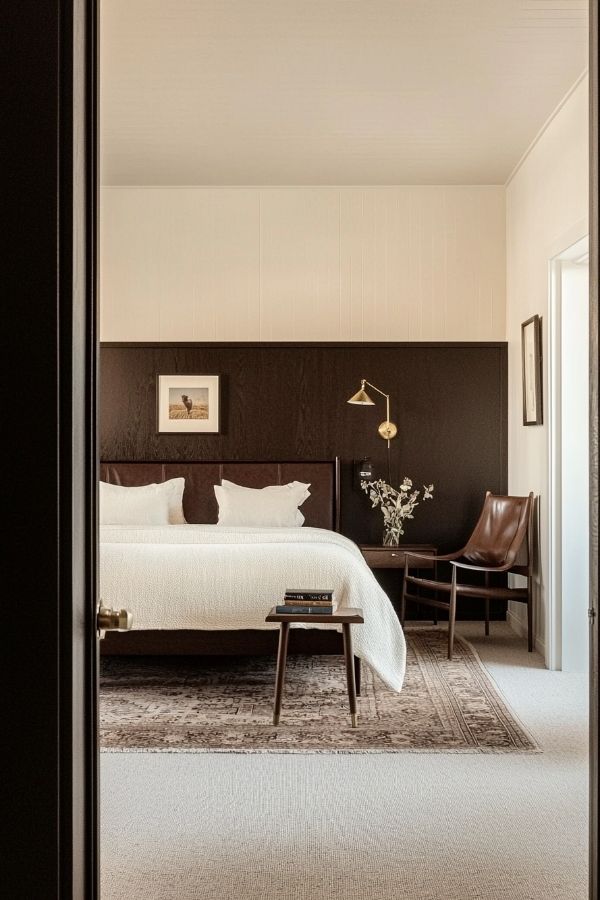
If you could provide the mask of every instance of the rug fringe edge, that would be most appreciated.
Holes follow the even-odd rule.
[[[213,748],[120,748],[104,747],[100,749],[101,754],[151,753],[170,754],[191,754],[276,755],[396,755],[404,754],[419,755],[469,755],[488,756],[503,755],[521,756],[538,755],[544,752],[540,747],[528,749],[449,749],[445,750],[435,749],[354,749],[350,748],[330,749],[261,749]]]

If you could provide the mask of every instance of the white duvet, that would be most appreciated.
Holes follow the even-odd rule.
[[[100,526],[100,597],[106,606],[129,608],[133,615],[134,629],[193,629],[212,630],[277,628],[277,624],[267,624],[264,620],[270,608],[280,602],[286,587],[334,588],[338,607],[358,607],[363,609],[365,624],[352,627],[354,651],[394,690],[401,690],[404,675],[406,652],[404,636],[394,609],[354,543],[335,532],[313,528],[246,528],[209,525],[125,526]],[[333,628],[337,626],[311,624],[292,626]]]

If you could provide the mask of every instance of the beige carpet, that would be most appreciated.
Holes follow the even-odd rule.
[[[419,753],[340,754],[104,753],[101,758],[102,900],[356,900],[585,900],[587,896],[587,677],[545,670],[539,653],[528,654],[525,640],[516,636],[505,623],[492,623],[491,638],[484,638],[481,621],[458,626],[477,650],[502,693],[542,746],[543,754]]]
[[[537,751],[536,744],[508,708],[469,642],[457,637],[453,661],[446,659],[446,631],[429,628],[407,632],[407,669],[404,688],[400,694],[390,691],[365,665],[359,707],[359,728],[350,728],[343,661],[338,657],[293,657],[289,658],[282,721],[277,728],[271,722],[275,674],[273,658],[210,659],[104,659],[101,688],[101,743],[107,750],[270,752],[392,752],[403,751],[500,753]]]

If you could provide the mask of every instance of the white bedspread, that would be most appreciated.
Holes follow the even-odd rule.
[[[367,662],[390,688],[399,691],[403,683],[406,650],[404,636],[391,602],[379,585],[355,544],[337,533],[317,528],[238,528],[209,525],[171,525],[167,526],[102,526],[100,536],[100,597],[107,606],[128,608],[133,613],[134,629],[194,629],[211,630],[277,628],[277,624],[266,624],[264,619],[270,608],[280,602],[286,587],[335,589],[338,607],[360,607],[366,623],[352,628],[354,652]],[[337,626],[311,624],[293,626],[332,628]]]

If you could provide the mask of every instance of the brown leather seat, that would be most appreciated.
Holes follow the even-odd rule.
[[[419,554],[407,553],[400,616],[403,626],[407,600],[447,610],[449,617],[448,642],[448,659],[452,658],[457,599],[460,595],[483,598],[485,602],[485,634],[489,634],[489,599],[512,600],[527,603],[528,619],[528,650],[533,651],[533,632],[531,523],[533,507],[533,492],[527,497],[493,495],[487,492],[480,517],[465,547],[455,553],[436,556],[435,578],[420,578],[410,573],[410,566],[418,568]],[[521,588],[490,585],[490,573],[510,573],[526,576],[528,586]],[[459,569],[484,573],[484,585],[462,584],[458,582]],[[437,565],[438,561],[449,561],[452,566],[452,581],[437,581]],[[436,591],[435,598],[409,593],[409,585]],[[439,593],[450,594],[447,600],[439,598]]]

